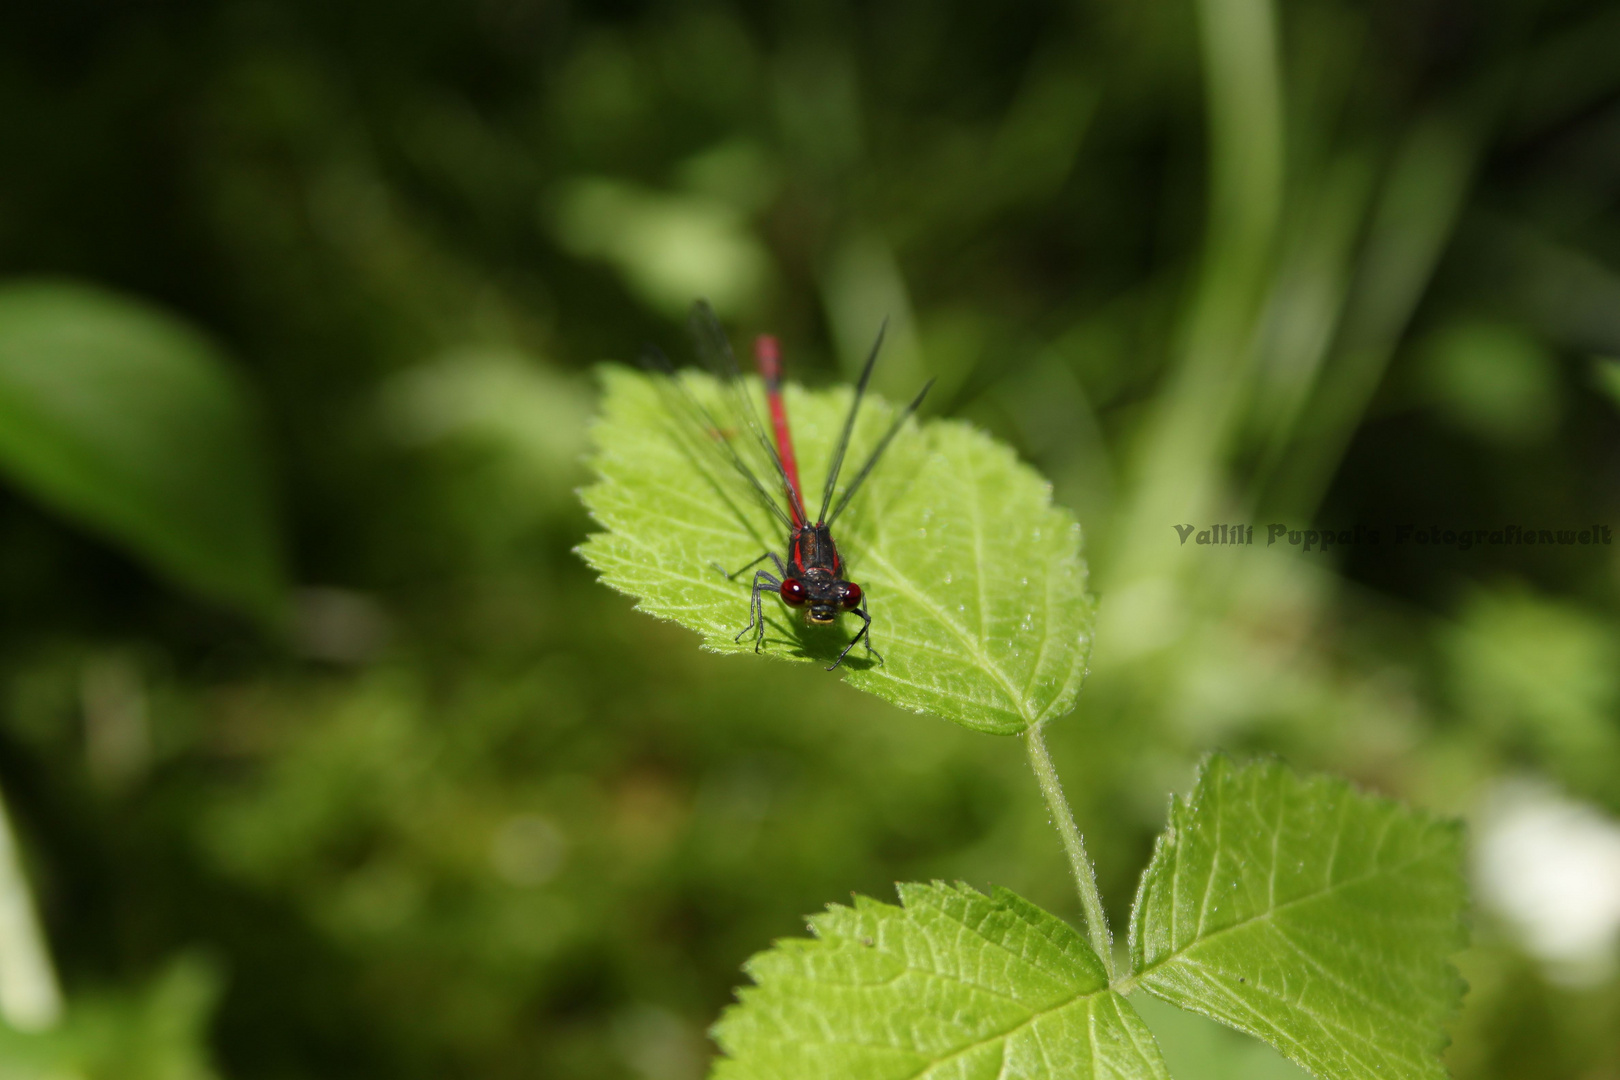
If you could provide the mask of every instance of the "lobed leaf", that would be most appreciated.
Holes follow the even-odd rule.
[[[1206,760],[1192,796],[1172,801],[1170,822],[1141,881],[1129,932],[1134,981],[1156,995],[1261,1038],[1324,1080],[1442,1078],[1443,1022],[1456,1010],[1464,986],[1447,958],[1464,944],[1461,916],[1465,901],[1461,825],[1368,796],[1333,778],[1302,779],[1275,761],[1239,767],[1219,754]]]
[[[1004,446],[962,422],[936,421],[907,425],[833,531],[849,575],[866,593],[880,665],[857,646],[841,670],[846,681],[906,708],[934,713],[976,730],[1011,735],[1069,711],[1080,688],[1091,643],[1093,613],[1078,523],[1050,502],[1050,487]],[[706,648],[719,652],[751,652],[753,635],[733,640],[748,621],[749,573],[729,581],[713,564],[733,571],[769,550],[785,556],[784,530],[711,445],[673,415],[653,376],[608,366],[602,415],[594,429],[596,483],[583,492],[584,503],[606,531],[592,535],[580,550],[605,583],[636,598],[641,609],[698,631]],[[814,514],[827,461],[851,399],[848,387],[812,393],[791,385],[784,388],[803,479]],[[774,593],[764,597],[767,632],[763,651],[780,658],[830,663],[860,624],[853,615],[831,631],[805,627]],[[869,394],[851,448],[847,479],[894,416],[893,406]],[[686,375],[692,393],[719,410],[719,390],[708,377]]]
[[[712,1031],[724,1053],[711,1074],[717,1080],[824,1080],[985,1080],[1065,1078],[1169,1080],[1153,1038],[1128,1002],[1108,988],[1103,966],[1081,936],[1065,923],[1003,888],[986,896],[965,885],[900,884],[901,908],[857,896],[853,907],[834,906],[809,922],[814,939],[787,939],[749,960],[745,969],[757,984],[743,990]]]

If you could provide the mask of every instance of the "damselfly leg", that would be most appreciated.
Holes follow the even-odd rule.
[[[859,615],[863,620],[863,627],[845,647],[833,664],[828,666],[825,670],[832,671],[842,663],[857,642],[864,643],[867,654],[876,658],[879,663],[883,663],[883,657],[871,646],[869,632],[872,621],[864,606],[850,610],[854,614]]]
[[[728,580],[734,580],[743,573],[769,558],[777,558],[772,551],[766,551],[754,560],[735,571],[728,572],[717,562],[711,561],[710,565]],[[781,564],[778,558],[779,569]]]
[[[758,570],[755,574],[751,595],[750,610],[750,620],[747,626],[733,638],[738,642],[751,631],[756,631],[756,653],[760,651],[764,637],[763,602],[761,598],[764,592],[781,593],[782,580],[774,576],[767,570]],[[749,565],[756,565],[766,557],[770,557],[785,579],[787,572],[780,558],[773,551],[766,554]],[[746,567],[736,572],[741,574]]]

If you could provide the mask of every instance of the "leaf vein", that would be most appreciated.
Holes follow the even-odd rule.
[[[975,663],[998,682],[1006,693],[1015,711],[1027,722],[1031,720],[1011,681],[999,665],[986,655],[978,642],[936,602],[907,577],[899,572],[888,560],[875,553],[868,553],[867,557],[882,566],[891,581],[915,603],[931,610],[937,620],[951,630],[968,648]]]
[[[1374,869],[1363,874],[1321,887],[1239,920],[1231,924],[1196,938],[1185,945],[1172,950],[1135,973],[1139,980],[1156,969],[1180,957],[1187,956],[1222,936],[1244,928],[1253,923],[1273,918],[1277,913],[1318,899],[1340,889],[1346,889],[1388,874],[1396,874],[1427,859],[1430,853],[1426,851],[1398,864]]]

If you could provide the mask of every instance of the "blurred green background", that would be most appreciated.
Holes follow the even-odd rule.
[[[1458,961],[1472,986],[1447,1059],[1456,1077],[1620,1078],[1620,548],[1601,544],[1394,544],[1397,527],[1584,529],[1620,523],[1620,8],[1581,0],[1174,2],[571,5],[551,0],[327,4],[304,0],[68,0],[0,12],[0,787],[0,1077],[697,1078],[744,958],[854,889],[890,899],[896,878],[1000,883],[1075,919],[1063,859],[1018,745],[884,707],[813,668],[699,654],[692,635],[635,613],[575,558],[594,365],[655,341],[682,357],[685,307],[707,295],[739,333],[775,330],[806,382],[842,379],[889,316],[881,389],[896,397],[936,374],[930,411],[971,418],[1017,447],[1082,519],[1103,608],[1093,674],[1078,714],[1051,726],[1050,741],[1120,928],[1153,835],[1204,749],[1273,754],[1471,820],[1476,854],[1475,946]],[[1180,1080],[1289,1075],[1259,1044],[1146,1005]],[[1268,526],[1381,529],[1381,541],[1314,551],[1263,544]],[[1181,545],[1174,524],[1255,523],[1254,548]]]

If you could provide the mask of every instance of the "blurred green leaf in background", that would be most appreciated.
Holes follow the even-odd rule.
[[[188,325],[141,303],[84,285],[59,282],[12,282],[0,287],[0,467],[16,484],[143,559],[184,587],[272,622],[284,608],[285,573],[267,458],[248,393],[215,348]]]
[[[216,968],[202,956],[182,956],[148,985],[130,993],[88,995],[76,1005],[68,1022],[50,1033],[23,1035],[0,1026],[0,1074],[11,1080],[44,1080],[64,1076],[114,1076],[140,1080],[214,1080],[217,1076],[205,1048],[206,1029],[220,982]]]
[[[1444,1060],[1457,1080],[1591,1080],[1620,1073],[1615,644],[1620,641],[1620,559],[1613,544],[1395,543],[1397,528],[1585,530],[1620,525],[1620,169],[1620,15],[1610,3],[1197,0],[1167,4],[588,5],[517,0],[398,8],[288,0],[11,6],[0,18],[0,785],[64,1004],[56,1028],[0,1041],[5,1068],[137,1076],[135,1045],[182,1045],[153,1076],[285,1077],[696,1080],[745,960],[852,893],[889,898],[895,881],[995,883],[1080,929],[1069,872],[1017,747],[859,693],[814,666],[705,654],[689,630],[640,615],[572,552],[595,527],[579,504],[599,367],[656,342],[678,356],[681,312],[704,290],[736,333],[776,332],[806,401],[836,400],[885,315],[891,331],[875,390],[893,402],[937,375],[927,414],[969,424],[1011,448],[1005,475],[1052,479],[1051,513],[1081,524],[1097,618],[1085,692],[1049,738],[1116,927],[1165,822],[1165,792],[1186,791],[1209,750],[1272,756],[1470,824],[1476,935],[1456,962],[1469,984]],[[1289,1066],[1252,1038],[1137,996],[1177,1080],[1285,1074]],[[219,993],[175,993],[162,1041],[134,1020],[190,955],[213,957]],[[1264,542],[1272,522],[1294,530],[1380,529],[1381,539],[1317,550]],[[747,621],[743,596],[702,587],[714,637]],[[1253,523],[1255,545],[1198,545],[1197,530]],[[893,599],[872,589],[878,649]]]

